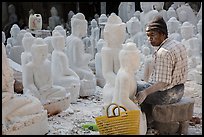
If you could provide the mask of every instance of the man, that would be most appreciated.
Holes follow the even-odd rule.
[[[138,83],[136,98],[137,101],[140,105],[144,102],[148,104],[154,105],[159,104],[170,104],[178,102],[182,97],[184,93],[184,84],[187,79],[187,55],[185,47],[179,42],[168,38],[167,26],[162,16],[157,16],[147,25],[146,32],[147,36],[152,46],[156,48],[155,53],[154,51],[152,62],[152,71],[149,82]]]

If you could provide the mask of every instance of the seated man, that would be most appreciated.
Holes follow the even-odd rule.
[[[184,93],[184,83],[186,82],[187,78],[187,69],[188,71],[187,62],[187,54],[185,46],[183,45],[179,42],[168,38],[167,27],[165,22],[161,16],[156,16],[148,25],[146,29],[146,33],[149,41],[150,41],[151,45],[157,48],[153,55],[152,64],[152,72],[150,77],[150,81],[148,82],[141,83],[137,82],[138,85],[136,99],[138,103],[143,105],[142,103],[144,102],[148,104],[155,105],[170,104],[178,102],[182,97]]]

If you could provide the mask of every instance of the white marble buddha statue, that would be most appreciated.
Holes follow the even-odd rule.
[[[30,32],[26,32],[22,40],[23,48],[24,48],[24,52],[21,53],[21,59],[22,73],[22,77],[24,77],[25,73],[25,65],[31,61],[32,61],[32,57],[31,50],[32,44],[34,43],[35,37],[33,36],[32,35]],[[25,78],[23,78],[23,85],[25,85]]]
[[[143,50],[142,54],[143,52],[143,58],[141,58],[141,61],[143,61],[142,70],[141,70],[143,73],[143,80],[147,82],[149,81],[150,76],[152,73],[152,68],[153,70],[152,65],[152,54],[150,54],[151,52],[150,53],[150,48],[145,46],[144,45],[142,52]]]
[[[187,50],[187,52],[191,52],[192,54],[192,56],[196,56],[199,57],[200,53],[199,55],[200,50],[199,41],[197,37],[195,36],[194,31],[195,26],[188,22],[184,22],[181,27],[181,34],[182,38],[183,38],[181,42],[186,46]]]
[[[103,46],[105,46],[106,43],[104,39],[99,39],[96,46],[97,50],[97,52],[95,56],[95,66],[96,74],[95,72],[96,77],[97,85],[103,88],[105,84],[105,80],[102,73],[102,63],[101,50]]]
[[[84,44],[85,48],[83,49],[85,49],[85,53],[87,53],[91,55],[92,55],[92,48],[91,41],[90,37],[86,35],[86,36],[82,38],[82,40]],[[93,56],[90,58],[93,59]]]
[[[175,17],[177,20],[178,17],[176,11],[173,7],[174,6],[170,6],[167,11],[167,22],[171,17]]]
[[[102,39],[100,38],[104,39],[104,33],[103,35],[105,25],[107,21],[108,16],[107,18],[106,14],[101,14],[98,20],[98,22],[100,30],[100,37],[98,38]]]
[[[165,21],[165,22],[169,21],[167,19],[167,12],[164,8],[163,10],[164,6],[164,2],[154,2],[153,1],[155,10],[157,10],[159,15],[161,15]]]
[[[19,32],[20,34],[20,29],[18,25],[16,24],[14,24],[11,28],[10,32],[11,36],[11,37],[7,39],[7,45],[9,45],[10,43],[11,47],[18,46],[20,45],[20,42],[18,41],[18,37],[17,39]]]
[[[32,60],[33,61],[31,61],[25,65],[25,75],[24,86],[24,90],[25,94],[27,94],[32,95],[38,98],[41,102],[43,104],[44,108],[48,110],[48,114],[52,115],[50,114],[58,113],[68,108],[70,104],[70,93],[67,93],[65,88],[61,86],[54,85],[53,82],[51,68],[51,63],[47,58],[48,53],[48,49],[47,44],[45,44],[42,38],[39,38],[35,39],[34,43],[31,48]]]
[[[82,40],[83,37],[87,35],[87,25],[88,25],[84,15],[82,13],[78,13],[72,17],[71,20],[71,27],[72,31],[71,35],[67,37],[66,42],[66,53],[69,59],[70,63],[70,68],[77,73],[77,74],[80,78],[81,84],[79,96],[89,96],[94,94],[95,93],[96,85],[96,80],[95,76],[92,71],[89,67],[88,65],[91,59],[91,55],[86,53],[85,52],[84,47],[85,49],[85,46]]]
[[[181,36],[180,31],[179,31],[181,26],[180,22],[174,17],[171,17],[167,22],[168,33],[168,37],[176,40],[181,42],[182,37]]]
[[[157,14],[158,16],[158,11],[153,9],[153,7],[154,3],[152,2],[140,2],[140,6],[142,10],[141,14],[140,15],[140,20],[142,27],[142,31],[145,31],[146,26],[149,21],[153,19]]]
[[[106,83],[102,90],[103,94],[103,98],[104,108],[112,102],[113,92],[115,85],[115,81],[117,73],[120,67],[119,58],[118,56],[121,49],[122,49],[122,45],[125,40],[126,30],[126,24],[123,22],[122,22],[121,18],[114,13],[110,13],[112,14],[108,17],[108,20],[105,26],[104,31],[104,39],[107,44],[105,45],[107,46],[103,46],[101,50],[102,64],[102,72],[105,79]]]
[[[96,45],[99,39],[100,30],[98,26],[97,21],[94,19],[92,19],[91,24],[91,33],[90,37],[91,43],[91,50],[92,58],[94,58],[96,53]]]
[[[14,93],[14,80],[13,71],[9,66],[8,59],[6,53],[5,46],[2,42],[2,135],[24,135],[28,134],[37,135],[42,135],[47,133],[48,131],[48,126],[47,111],[43,109],[43,107],[40,101],[35,97],[27,95]]]
[[[27,32],[24,30],[20,30],[19,26],[16,24],[14,24],[11,29],[10,31],[11,35],[11,37],[7,39],[7,53],[9,53],[8,56],[10,59],[16,63],[21,64],[21,56],[20,58],[22,51],[23,53],[24,49],[22,46],[22,41],[23,35]]]
[[[131,39],[135,44],[136,42],[136,46],[141,50],[141,47],[144,43],[144,36],[146,36],[145,32],[142,32],[142,28],[140,27],[142,27],[141,22],[137,19],[139,18],[133,17],[128,21],[126,23],[127,31],[129,34],[129,39]]]
[[[52,44],[54,49],[52,53],[52,64],[51,66],[52,70],[53,84],[58,85],[64,87],[68,93],[71,93],[71,103],[76,103],[77,100],[79,96],[80,86],[80,79],[78,75],[71,69],[69,65],[69,61],[67,56],[64,52],[65,44],[65,38],[58,32],[54,32],[52,36]]]
[[[147,131],[147,126],[146,117],[144,113],[143,114],[139,105],[133,102],[135,93],[137,90],[137,84],[135,76],[135,72],[136,72],[140,65],[140,55],[139,51],[136,47],[136,44],[131,42],[127,42],[129,43],[124,44],[122,49],[119,54],[120,65],[121,65],[116,76],[115,85],[112,102],[125,107],[128,110],[139,110],[140,112],[140,135],[145,135]]]
[[[122,20],[123,22],[127,22],[132,16],[133,18],[133,16],[135,12],[135,2],[120,2],[120,4],[118,8],[118,15]]]
[[[202,57],[200,53],[199,41],[197,37],[194,34],[194,27],[191,23],[187,22],[184,22],[181,27],[181,34],[182,38],[183,38],[181,42],[182,42],[183,46],[184,44],[187,50],[188,60],[188,80],[194,80],[195,73],[195,69],[194,68],[198,65],[199,65],[202,59],[200,58]]]
[[[47,27],[51,30],[53,30],[55,27],[56,26],[61,24],[61,21],[59,15],[58,17],[58,12],[56,8],[54,7],[52,7],[50,11],[51,15],[51,17],[49,17],[49,27]]]

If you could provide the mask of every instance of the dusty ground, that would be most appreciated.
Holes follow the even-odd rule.
[[[88,129],[84,129],[83,130],[82,125],[86,123],[95,123],[95,119],[93,119],[101,114],[102,114],[102,95],[101,88],[97,86],[97,90],[95,95],[87,98],[79,98],[77,102],[78,103],[72,104],[70,106],[67,110],[60,113],[56,115],[52,116],[49,117],[49,126],[50,130],[48,134],[46,135],[99,135],[99,131],[93,131]],[[194,113],[193,115],[197,117],[201,120],[201,124],[196,124],[193,126],[189,126],[188,135],[202,135],[202,85],[197,84],[193,81],[187,81],[185,85],[185,92],[184,96],[190,97],[195,99],[194,109]]]

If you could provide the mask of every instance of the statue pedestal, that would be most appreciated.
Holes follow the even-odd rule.
[[[54,115],[62,111],[67,109],[68,108],[69,108],[71,100],[71,96],[70,93],[67,93],[66,97],[57,99],[57,97],[55,100],[49,101],[44,104],[43,105],[44,109],[46,109],[48,113],[48,115]]]
[[[34,135],[44,135],[49,132],[48,125],[47,111],[43,109],[42,113],[29,116],[25,116],[22,120],[13,124],[8,127],[2,127],[2,135]]]
[[[96,80],[94,79],[92,80],[81,80],[81,86],[79,96],[81,96],[81,97],[94,95],[94,94],[96,90]]]

